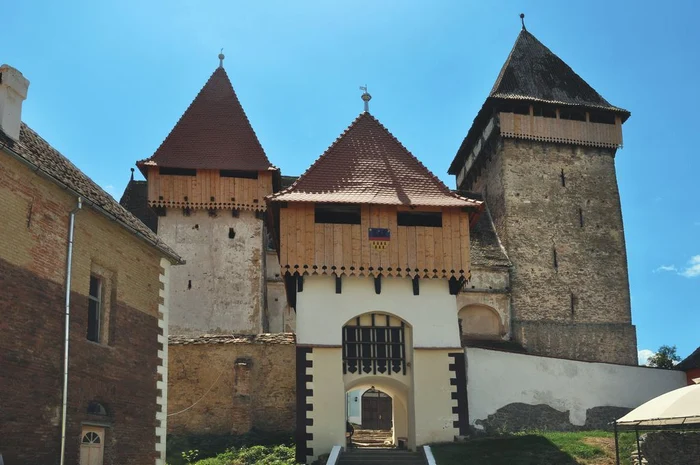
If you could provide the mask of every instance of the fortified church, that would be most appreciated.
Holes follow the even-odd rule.
[[[370,94],[364,93],[365,109],[299,178],[281,174],[259,142],[223,66],[223,60],[153,156],[135,163],[147,181],[130,180],[121,202],[187,262],[171,269],[169,293],[170,411],[181,384],[199,376],[182,376],[187,367],[175,363],[176,351],[190,344],[200,344],[199,370],[216,365],[216,376],[188,396],[183,408],[206,392],[211,398],[230,371],[234,398],[201,412],[194,408],[185,415],[215,415],[215,409],[240,410],[223,403],[247,402],[249,426],[266,415],[252,406],[274,370],[290,369],[289,375],[272,381],[288,385],[293,404],[268,409],[288,412],[297,435],[297,459],[306,463],[346,442],[346,421],[353,416],[354,393],[380,392],[392,399],[389,427],[393,444],[410,449],[431,442],[448,441],[487,421],[477,396],[499,401],[496,390],[471,388],[479,354],[495,353],[521,357],[556,358],[572,363],[600,362],[624,371],[636,363],[636,332],[632,324],[624,234],[614,161],[622,142],[622,125],[631,113],[608,102],[524,27],[448,170],[456,179],[453,189],[440,182],[369,110]],[[265,363],[241,356],[229,370],[212,355],[220,344],[238,341],[270,344]],[[192,432],[197,422],[182,415],[169,418],[170,427]],[[258,365],[266,367],[259,384],[247,381]],[[628,407],[612,400],[590,405]],[[502,372],[502,384],[515,383],[506,370]],[[294,350],[293,358],[283,358],[282,350]],[[582,423],[593,417],[584,409]]]

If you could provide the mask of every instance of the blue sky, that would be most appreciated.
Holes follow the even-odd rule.
[[[494,81],[520,29],[519,13],[525,12],[527,28],[613,104],[631,110],[632,116],[624,126],[625,145],[616,159],[626,233],[633,309],[640,349],[656,349],[662,344],[677,345],[680,356],[686,356],[700,344],[700,208],[697,201],[700,165],[695,137],[700,129],[700,52],[700,5],[688,0],[674,2],[672,8],[658,2],[464,1],[355,0],[243,1],[23,1],[4,4],[3,44],[0,61],[18,68],[31,82],[22,119],[118,199],[136,160],[151,156],[218,64],[217,55],[223,46],[227,71],[269,158],[287,174],[300,174],[363,109],[358,85],[369,84],[372,112],[417,156],[451,187],[455,182],[445,171]]]

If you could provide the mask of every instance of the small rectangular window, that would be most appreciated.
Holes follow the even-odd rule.
[[[585,112],[571,109],[560,109],[560,119],[565,120],[586,121]]]
[[[258,171],[251,171],[229,170],[220,170],[220,177],[240,178],[249,179],[258,179]]]
[[[317,204],[315,207],[315,223],[324,224],[361,224],[361,207],[358,205],[334,204]]]
[[[556,111],[554,108],[545,106],[535,105],[533,109],[534,116],[537,116],[549,118],[556,118]]]
[[[159,167],[159,174],[163,175],[186,176],[196,176],[197,172],[197,169],[174,168],[168,167]]]
[[[589,121],[593,123],[597,123],[610,124],[615,125],[615,114],[608,112],[589,112]]]
[[[91,275],[90,278],[89,294],[88,299],[88,312],[87,339],[94,342],[100,342],[100,326],[101,318],[102,296],[102,281],[98,276]]]
[[[398,226],[413,226],[436,227],[442,227],[442,212],[432,212],[410,211],[400,211],[397,215],[397,220]]]

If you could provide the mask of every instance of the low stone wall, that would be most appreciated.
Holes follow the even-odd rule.
[[[648,433],[644,441],[641,446],[643,456],[647,461],[649,465],[696,465],[700,464],[700,432],[687,433],[668,431],[658,432]]]
[[[678,371],[591,362],[585,362],[484,349],[470,347],[465,349],[467,370],[467,389],[470,425],[476,430],[491,433],[509,432],[536,429],[569,431],[607,428],[609,423],[654,397],[685,385],[685,375]]]
[[[295,430],[295,342],[293,334],[281,334],[203,336],[199,337],[171,336],[169,340],[168,433],[178,435],[239,435],[253,430],[269,432],[287,432]]]

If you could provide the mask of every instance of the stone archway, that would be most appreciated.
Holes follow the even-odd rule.
[[[499,313],[491,307],[485,305],[475,304],[465,306],[459,310],[458,315],[462,336],[471,339],[501,339],[505,333],[504,326]]]

